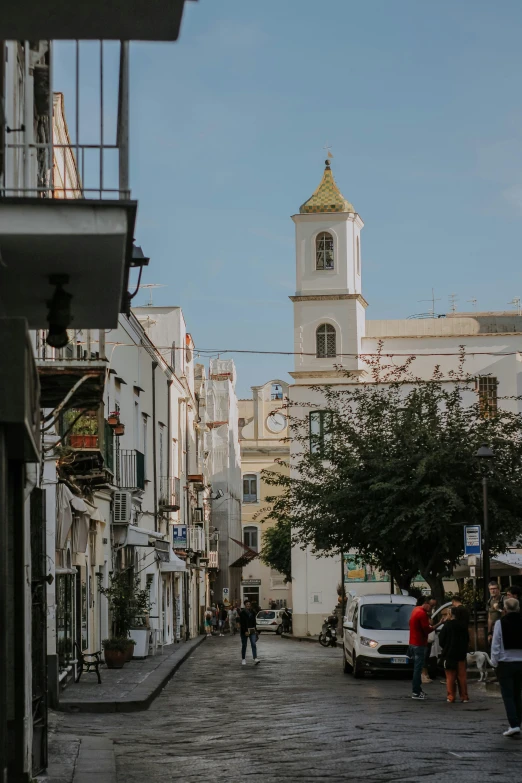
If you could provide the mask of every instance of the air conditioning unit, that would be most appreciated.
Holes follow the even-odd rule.
[[[131,519],[132,505],[132,493],[129,491],[118,491],[114,493],[113,500],[113,523],[130,523]]]

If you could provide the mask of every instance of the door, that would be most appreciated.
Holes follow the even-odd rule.
[[[357,632],[358,616],[358,603],[349,608],[347,619],[348,621],[353,623],[353,629],[344,628],[344,643],[346,658],[349,660],[353,659],[354,645],[354,639]]]

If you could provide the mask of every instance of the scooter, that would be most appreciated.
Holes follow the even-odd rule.
[[[329,617],[324,619],[321,632],[319,635],[319,643],[326,648],[330,646],[335,647],[337,642],[337,632],[338,618],[334,615],[330,615]]]

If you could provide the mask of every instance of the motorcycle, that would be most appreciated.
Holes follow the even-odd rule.
[[[335,647],[337,642],[337,632],[338,618],[334,615],[330,615],[329,617],[324,619],[321,632],[319,635],[319,643],[326,648],[330,646]]]

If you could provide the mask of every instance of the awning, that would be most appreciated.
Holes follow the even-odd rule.
[[[171,548],[170,553],[170,558],[168,562],[162,561],[159,562],[160,568],[161,573],[177,572],[183,572],[187,571],[186,564],[182,559],[177,556]]]
[[[163,534],[153,531],[132,525],[128,525],[124,530],[126,530],[126,536],[124,541],[119,543],[129,546],[144,546],[142,547],[154,546],[149,544],[150,539],[163,539]]]
[[[246,566],[251,561],[259,556],[259,552],[257,552],[244,544],[240,541],[230,537],[230,540],[237,544],[245,550],[243,554],[235,561],[229,567],[236,568],[241,568]]]
[[[509,552],[493,556],[490,560],[490,572],[491,576],[507,576],[522,573],[522,553],[517,553]],[[470,571],[467,558],[463,558],[453,570],[453,575],[455,578],[470,577]],[[482,570],[481,559],[477,556],[476,576],[482,576]]]

